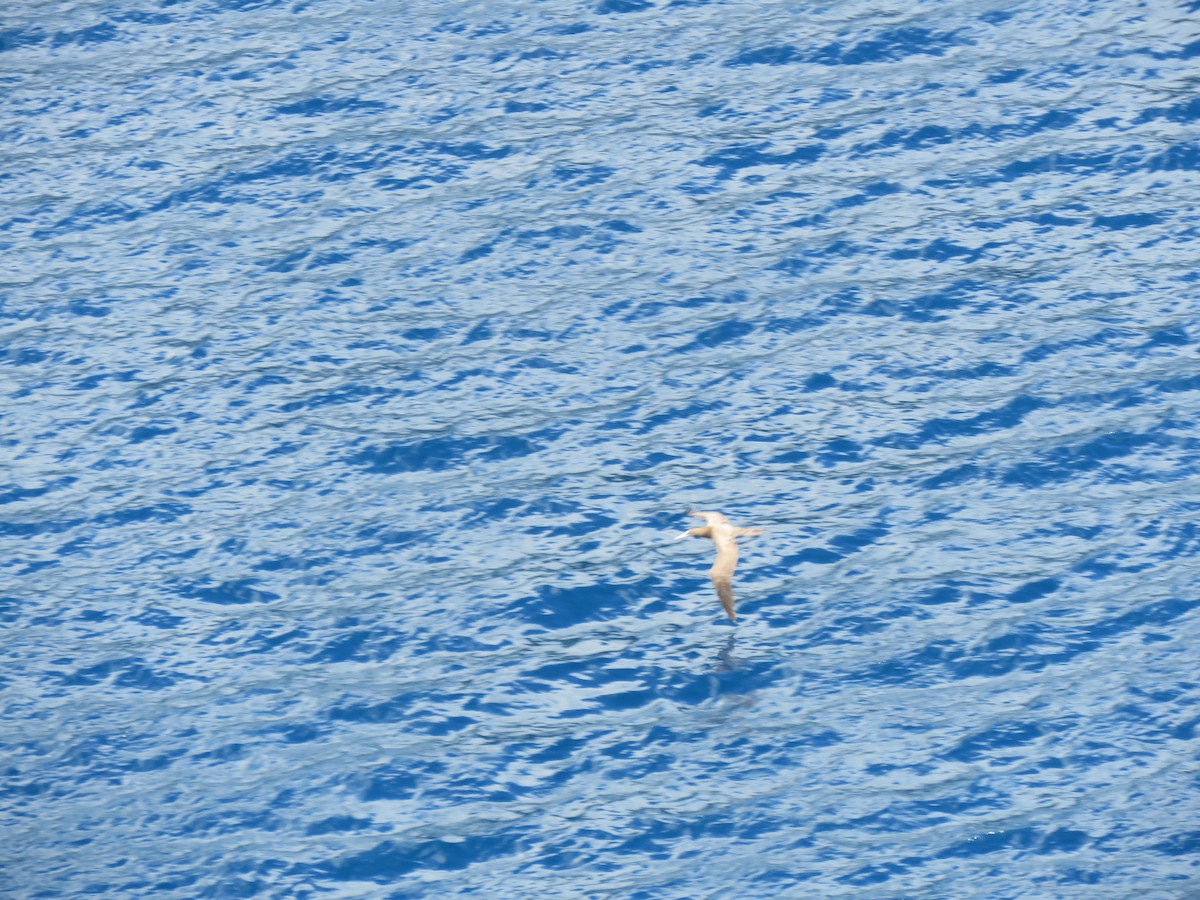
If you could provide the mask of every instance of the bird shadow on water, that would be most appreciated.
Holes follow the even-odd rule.
[[[734,654],[737,641],[737,635],[735,631],[728,636],[713,663],[713,670],[717,673],[731,672],[739,668],[744,664],[744,660],[737,658]]]
[[[751,698],[761,689],[768,687],[783,673],[782,661],[769,652],[755,652],[755,642],[748,637],[742,637],[742,652],[738,653],[739,635],[733,632],[724,638],[714,656],[709,657],[704,673],[701,677],[707,681],[710,699],[739,697],[744,700]]]

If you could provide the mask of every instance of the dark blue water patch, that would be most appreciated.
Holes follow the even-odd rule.
[[[379,800],[397,800],[413,797],[429,779],[437,776],[446,771],[446,764],[438,760],[405,759],[400,763],[395,763],[372,771],[361,789],[361,799],[367,802]]]
[[[551,170],[550,177],[560,185],[569,185],[575,188],[586,187],[604,182],[616,175],[616,169],[600,164],[561,164],[556,166]],[[536,179],[530,186],[536,186]]]
[[[1127,612],[1103,619],[1081,631],[1084,637],[1095,640],[1136,632],[1147,627],[1164,627],[1193,612],[1200,606],[1200,599],[1178,598],[1170,598],[1160,601],[1139,603],[1132,609]]]
[[[821,228],[829,224],[829,217],[822,213],[814,213],[802,216],[783,223],[783,227],[802,228]]]
[[[354,617],[334,623],[335,637],[327,641],[320,650],[308,656],[307,661],[313,663],[375,662],[385,660],[393,656],[395,652],[409,640],[408,636],[376,623],[362,623]],[[276,637],[275,643],[281,643],[302,636],[299,632],[290,631]],[[262,649],[267,649],[272,645],[268,644]]]
[[[1069,128],[1077,123],[1081,110],[1051,110],[1034,116],[1025,117],[1018,122],[996,124],[985,126],[976,123],[953,129],[941,124],[930,124],[889,130],[876,141],[856,148],[854,155],[866,155],[883,151],[892,151],[897,147],[912,150],[982,138],[995,142],[1033,135],[1049,130]]]
[[[1152,849],[1170,856],[1193,856],[1200,855],[1200,830],[1191,830],[1177,833],[1164,840],[1152,845]]]
[[[62,564],[60,560],[39,560],[26,562],[26,564],[15,572],[15,576],[22,577],[30,575],[46,569],[58,567]]]
[[[1050,595],[1060,588],[1061,581],[1054,578],[1044,578],[1031,581],[1013,590],[1007,597],[1008,601],[1014,603],[1026,603],[1041,599]]]
[[[594,658],[578,658],[565,661],[548,662],[529,671],[527,675],[530,684],[539,693],[541,689],[536,688],[537,682],[545,682],[548,686],[565,679],[577,684],[584,684],[604,677],[597,670],[598,664]]]
[[[954,844],[937,854],[938,859],[961,857],[966,858],[1008,850],[1018,850],[1029,851],[1037,855],[1055,852],[1071,852],[1083,848],[1091,839],[1089,833],[1065,827],[1045,831],[1032,827],[990,832]]]
[[[400,693],[387,700],[374,702],[346,702],[330,709],[327,715],[331,721],[358,723],[365,722],[378,723],[403,724],[406,729],[434,736],[444,736],[464,729],[475,723],[475,718],[453,715],[448,716],[428,706],[430,696],[417,692]],[[463,695],[444,694],[437,697],[439,704],[463,699]]]
[[[912,832],[947,823],[966,816],[984,814],[1004,807],[1004,798],[994,793],[977,790],[967,794],[936,798],[924,797],[917,801],[893,803],[881,811],[839,825],[852,828],[857,825],[880,833]],[[885,766],[878,769],[877,774],[883,774],[901,767]]]
[[[994,409],[984,411],[972,416],[960,419],[937,417],[922,425],[917,431],[907,434],[894,433],[877,439],[874,443],[880,446],[907,450],[916,449],[929,443],[945,444],[956,438],[976,435],[1016,427],[1029,413],[1047,406],[1044,400],[1023,394]]]
[[[993,180],[1009,182],[1032,175],[1055,173],[1083,176],[1093,175],[1105,172],[1115,172],[1132,170],[1138,167],[1139,158],[1131,152],[1102,151],[1095,153],[1073,152],[1052,153],[1011,163],[998,170],[993,177],[979,179],[983,185]]]
[[[606,306],[602,311],[603,316],[612,316],[622,312],[621,320],[625,322],[642,321],[659,317],[661,313],[679,310],[697,310],[709,307],[735,303],[744,298],[744,294],[736,293],[729,295],[713,295],[693,296],[680,300],[638,300],[633,298],[617,301]]]
[[[890,150],[896,147],[912,150],[950,143],[960,137],[944,125],[925,125],[920,127],[905,129],[895,129],[885,133],[875,142],[863,145],[858,151],[861,156],[883,150]]]
[[[360,832],[371,828],[373,824],[371,820],[359,818],[348,815],[334,815],[314,822],[307,827],[304,833],[308,836],[318,836],[328,834],[340,834]]]
[[[757,65],[771,65],[776,66],[806,61],[805,55],[792,45],[784,44],[780,45],[769,45],[753,49],[745,49],[724,63],[726,67],[737,67]]]
[[[29,366],[41,364],[50,358],[50,354],[44,350],[28,347],[5,347],[0,349],[0,363],[15,366]]]
[[[851,66],[893,61],[912,55],[941,56],[952,46],[971,42],[965,38],[959,38],[952,32],[940,32],[918,27],[890,29],[848,47],[840,41],[828,44],[808,56],[810,61],[830,66],[842,65]]]
[[[463,525],[475,524],[487,521],[500,521],[515,518],[519,511],[523,511],[524,507],[523,501],[512,497],[502,497],[486,500],[482,500],[466,505],[467,512],[463,518]]]
[[[769,152],[770,143],[765,142],[747,145],[735,145],[711,154],[696,161],[697,165],[719,169],[721,175],[726,177],[743,169],[760,166],[786,166],[799,163],[809,163],[818,159],[823,155],[825,148],[822,144],[802,145],[790,151],[780,152]]]
[[[302,649],[310,646],[309,638],[310,632],[303,628],[281,628],[273,631],[259,630],[241,639],[237,644],[232,646],[227,643],[222,654],[226,657],[232,659],[251,656],[259,656],[281,647]]]
[[[1077,347],[1091,347],[1123,343],[1131,333],[1125,329],[1106,327],[1083,337],[1057,341],[1048,341],[1022,354],[1022,361],[1040,361],[1066,349]],[[1070,301],[1096,299],[1093,295],[1085,295],[1077,298],[1072,297]]]
[[[259,580],[252,578],[245,578],[214,583],[210,580],[190,583],[177,583],[173,585],[174,592],[183,597],[217,605],[240,605],[271,602],[280,599],[278,595],[268,591],[258,590],[254,586]]]
[[[519,833],[512,830],[466,836],[459,840],[432,839],[424,842],[406,843],[386,839],[370,850],[331,862],[319,864],[314,868],[336,881],[357,882],[367,881],[383,885],[394,885],[421,869],[456,871],[514,852],[518,847]],[[310,875],[309,867],[305,866],[298,874]]]
[[[1166,447],[1174,443],[1168,436],[1116,431],[1098,437],[1083,444],[1059,448],[1039,455],[1036,459],[1012,466],[1001,477],[1005,483],[1030,487],[1042,487],[1056,482],[1068,480],[1086,472],[1096,472],[1115,460],[1148,447]],[[1109,479],[1124,480],[1125,476],[1120,473],[1110,473]]]
[[[1045,734],[1045,727],[1038,722],[1011,720],[1003,722],[965,738],[954,748],[945,753],[943,757],[963,762],[972,762],[984,757],[994,760],[1001,758],[995,751],[1004,751],[1025,746],[1037,740]]]
[[[922,28],[900,28],[884,31],[873,37],[848,45],[840,41],[827,44],[814,50],[801,50],[790,44],[774,44],[744,49],[724,63],[728,67],[739,67],[759,65],[777,66],[798,63],[815,63],[828,66],[852,66],[891,61],[914,55],[943,55],[950,46],[965,43],[953,33],[942,33]]]
[[[549,104],[540,102],[534,102],[510,100],[505,102],[504,109],[505,113],[535,112],[539,112],[547,110],[551,108]]]
[[[845,313],[855,312],[864,308],[865,304],[860,290],[856,287],[849,287],[828,294],[821,298],[820,303],[821,312],[831,317]],[[833,247],[839,246],[840,242],[836,242]]]
[[[1123,230],[1131,228],[1142,228],[1160,224],[1163,220],[1162,216],[1152,213],[1141,213],[1139,214],[1123,214],[1107,216],[1098,216],[1094,218],[1092,223],[1094,227],[1110,230]]]
[[[67,520],[45,520],[30,522],[0,521],[0,535],[7,535],[22,537],[61,533],[82,524],[85,520],[81,519],[69,519]]]
[[[609,516],[599,513],[588,513],[583,515],[582,520],[560,525],[528,526],[522,530],[529,534],[552,536],[584,536],[598,532],[617,524],[617,520]]]
[[[803,393],[811,393],[838,386],[838,381],[830,372],[823,372],[821,373],[814,373],[809,376],[802,387]]]
[[[889,880],[894,876],[906,873],[912,868],[912,864],[923,862],[918,858],[911,860],[907,859],[896,862],[866,865],[851,873],[841,876],[835,879],[840,883],[858,887],[863,887],[881,884]]]
[[[471,161],[496,160],[505,158],[513,152],[512,148],[508,146],[493,146],[479,141],[455,142],[432,142],[424,144],[423,148],[438,154]]]
[[[518,603],[518,613],[524,619],[552,628],[565,628],[587,621],[608,619],[628,610],[631,596],[640,596],[651,592],[658,585],[658,578],[650,577],[635,585],[621,585],[606,583],[597,583],[568,588],[545,585],[536,588],[535,599],[531,602],[527,600]]]
[[[215,180],[179,189],[148,207],[147,212],[157,212],[193,202],[220,203],[233,202],[242,197],[229,189],[261,182],[270,183],[293,179],[318,178],[325,181],[341,181],[386,165],[392,158],[392,153],[375,147],[362,151],[336,150],[323,145],[290,151],[250,169],[230,171]],[[413,152],[412,148],[402,147],[394,150],[397,155],[407,155]]]
[[[1200,120],[1200,98],[1193,98],[1169,107],[1156,107],[1145,110],[1135,119],[1135,124],[1140,124],[1162,118],[1171,121],[1181,123],[1190,123]]]
[[[160,607],[151,607],[130,618],[133,622],[165,630],[172,630],[188,621],[185,617],[177,615]]]
[[[155,691],[174,685],[182,678],[196,678],[177,672],[168,672],[154,668],[141,659],[129,657],[113,659],[78,669],[61,679],[65,685],[93,685],[108,681],[113,687]]]
[[[938,378],[952,380],[969,380],[1009,376],[1015,372],[1014,367],[990,361],[980,363],[952,369],[941,369],[935,370]]]
[[[870,614],[865,613],[841,615],[812,632],[806,639],[806,643],[816,646],[823,644],[851,644],[860,643],[862,638],[885,631],[898,619],[909,617],[925,618],[927,614],[918,607],[912,606],[896,605],[884,607]]]
[[[562,53],[546,47],[539,47],[534,49],[521,52],[516,58],[521,61],[538,60],[556,60],[568,58],[573,54]]]
[[[936,683],[942,676],[942,665],[947,656],[958,651],[958,646],[947,640],[935,640],[920,648],[870,666],[854,677],[865,683],[879,683],[891,685],[907,685],[914,686]]]
[[[851,533],[834,536],[829,542],[836,550],[848,555],[857,551],[881,539],[891,532],[890,527],[881,522],[858,530]]]
[[[489,256],[494,252],[499,242],[498,240],[493,240],[478,245],[462,253],[459,257],[458,261],[460,264],[467,263]],[[509,232],[507,230],[501,233],[500,237],[505,237]]]
[[[329,97],[314,97],[275,107],[275,112],[284,115],[297,115],[307,117],[345,111],[381,111],[389,108],[387,104],[380,101],[366,100],[350,97],[339,98]]]
[[[441,471],[457,467],[470,459],[493,461],[511,459],[533,454],[544,444],[553,440],[555,435],[543,432],[536,439],[531,435],[445,436],[417,441],[392,443],[379,447],[371,447],[357,452],[346,458],[348,463],[382,474],[424,471]]]
[[[89,376],[73,384],[69,389],[73,391],[79,391],[92,390],[108,380],[113,380],[124,383],[129,383],[138,379],[139,371],[135,369],[119,372],[104,372]]]
[[[21,611],[26,602],[17,597],[9,596],[0,597],[0,624],[10,624],[19,620],[22,614]]]
[[[341,551],[351,557],[380,553],[392,552],[397,549],[414,545],[426,537],[423,532],[386,525],[361,527],[355,534],[356,539],[366,542]],[[263,560],[259,567],[269,570],[277,568],[303,570],[330,563],[333,559],[325,558],[291,557],[281,557],[274,561]]]
[[[96,516],[92,521],[99,525],[121,525],[148,522],[169,523],[192,512],[192,507],[186,504],[171,502],[164,502],[145,506],[132,507]]]
[[[965,593],[962,586],[951,583],[938,585],[928,588],[917,595],[916,601],[925,605],[944,605],[950,603],[962,602],[965,598]]]
[[[781,557],[779,562],[781,567],[788,568],[801,563],[812,563],[820,565],[828,565],[844,559],[842,555],[830,549],[819,547],[808,547],[796,553]]]
[[[252,567],[257,570],[269,572],[276,571],[306,571],[328,565],[333,562],[333,557],[315,556],[277,556],[258,561]],[[349,556],[361,555],[362,551],[349,550],[344,552]]]
[[[637,434],[647,434],[673,421],[690,419],[717,406],[713,401],[698,400],[678,406],[670,407],[654,414],[628,418],[622,417],[612,418],[601,426],[601,430],[631,430]],[[684,453],[690,450],[688,446],[681,446],[672,448]]]
[[[34,230],[33,235],[35,239],[42,240],[72,231],[88,229],[98,225],[132,221],[144,214],[142,210],[119,201],[94,204],[83,203],[69,215],[61,218],[48,227]],[[103,307],[93,307],[80,303],[75,311],[78,315],[103,315],[107,313],[97,313],[87,311],[93,309],[103,309]]]
[[[952,487],[956,485],[961,485],[978,478],[983,478],[988,474],[973,463],[965,463],[960,466],[953,466],[920,482],[920,486],[927,491],[935,491],[941,487]]]
[[[238,741],[234,741],[196,752],[191,754],[191,758],[197,760],[208,760],[218,762],[227,762],[246,758],[250,750],[248,744]]]
[[[1049,227],[1062,226],[1071,226],[1083,223],[1085,220],[1079,217],[1069,217],[1056,213],[1044,213],[1034,216],[1028,217],[1026,221]]]
[[[655,7],[652,0],[603,0],[595,8],[598,14],[621,14],[641,12]]]
[[[1028,70],[1023,68],[1005,69],[1005,70],[991,74],[985,79],[985,83],[990,84],[1002,84],[1011,83],[1023,77],[1028,74]]]
[[[1173,55],[1181,59],[1188,59],[1200,57],[1200,39],[1187,44]],[[1189,0],[1186,5],[1189,11],[1193,12],[1200,11],[1200,2],[1197,0]]]
[[[516,231],[514,235],[516,244],[537,249],[546,249],[552,246],[555,241],[575,240],[589,234],[590,228],[580,225],[557,225],[545,229]]]
[[[680,704],[699,705],[719,696],[751,694],[785,678],[788,673],[786,668],[778,659],[749,661],[737,659],[736,634],[732,634],[725,646],[717,655],[715,671],[656,673],[648,673],[646,677],[655,685],[654,693]]]
[[[947,642],[935,642],[922,649],[875,667],[865,676],[866,680],[881,679],[890,683],[895,677],[918,679],[941,679],[944,674],[956,679],[1002,676],[1014,671],[1037,671],[1072,660],[1083,654],[1091,653],[1103,647],[1106,639],[1147,632],[1149,628],[1166,628],[1200,607],[1200,600],[1172,599],[1152,603],[1143,603],[1131,610],[1104,618],[1089,625],[1065,625],[1055,628],[1040,622],[1025,622],[982,644],[966,646]],[[1046,579],[1032,582],[1014,593],[1025,591],[1045,597],[1056,588],[1057,579]],[[1065,615],[1073,610],[1066,605],[1056,614]],[[957,595],[947,592],[946,597],[957,600]]]
[[[679,348],[677,352],[687,352],[695,349],[716,347],[726,343],[738,341],[755,331],[755,326],[751,323],[734,318],[724,322],[716,324],[699,332],[692,341]]]
[[[921,482],[919,487],[929,490],[935,490],[940,488],[956,486],[984,476],[985,474],[979,467],[973,464],[964,464],[949,468]]]
[[[635,687],[626,687],[618,691],[608,691],[593,699],[586,710],[569,711],[563,715],[568,716],[576,712],[580,715],[593,713],[597,708],[610,711],[619,712],[636,709],[647,706],[657,700],[657,692],[651,687],[643,684]]]
[[[901,260],[912,259],[923,259],[941,262],[957,258],[972,261],[979,259],[987,250],[1001,245],[995,242],[988,242],[976,248],[967,247],[942,238],[938,238],[921,246],[898,249],[889,253],[888,257]],[[921,243],[917,240],[907,242],[912,244]]]
[[[163,436],[178,432],[178,428],[171,426],[165,426],[145,425],[137,427],[130,431],[127,437],[128,442],[132,444],[142,443]]]
[[[317,409],[321,407],[355,402],[368,398],[386,399],[404,392],[397,389],[363,385],[351,382],[334,390],[282,404],[277,407],[281,412],[293,412],[305,409]]]
[[[831,209],[845,209],[860,206],[880,197],[902,192],[904,188],[893,183],[880,181],[867,186],[861,192],[839,200],[832,205]],[[824,215],[809,218],[825,219]],[[794,221],[788,225],[795,225]]]
[[[1175,144],[1162,151],[1147,158],[1145,167],[1153,171],[1195,171],[1200,170],[1200,142],[1188,141]]]
[[[1153,331],[1143,346],[1147,347],[1156,346],[1185,346],[1191,342],[1187,329],[1182,325],[1175,325]]]
[[[103,43],[114,40],[120,35],[117,29],[111,22],[104,22],[87,28],[66,32],[59,32],[54,35],[52,45],[56,48],[68,45],[85,46],[90,44]]]
[[[947,312],[973,305],[982,311],[988,305],[980,301],[982,285],[970,280],[958,280],[938,290],[920,295],[908,300],[898,301],[877,300],[862,309],[865,314],[899,315],[911,321],[930,322],[945,320]],[[994,244],[986,244],[969,253],[980,255]]]
[[[844,463],[862,462],[864,449],[859,443],[847,438],[835,438],[823,444],[815,453],[815,461],[824,467],[832,468]]]
[[[23,47],[32,46],[42,42],[47,38],[44,31],[34,28],[25,29],[10,29],[0,30],[0,53],[14,50]]]
[[[175,17],[161,13],[148,12],[143,10],[126,10],[110,13],[112,20],[120,22],[131,22],[141,25],[164,25],[176,21]]]
[[[42,496],[51,491],[70,484],[76,480],[75,478],[59,479],[59,480],[43,486],[26,488],[12,483],[0,487],[0,505],[17,502]]]

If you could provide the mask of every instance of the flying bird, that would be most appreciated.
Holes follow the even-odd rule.
[[[735,602],[732,586],[732,575],[738,560],[737,537],[760,535],[764,531],[759,528],[739,528],[732,526],[724,515],[716,512],[698,512],[689,510],[687,515],[704,519],[707,524],[703,527],[692,528],[678,536],[677,540],[687,536],[711,538],[716,546],[717,556],[709,574],[721,603],[731,620],[736,623]]]

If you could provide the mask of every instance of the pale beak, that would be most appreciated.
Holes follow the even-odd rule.
[[[689,536],[690,534],[690,529],[677,536],[674,540],[677,541]]]

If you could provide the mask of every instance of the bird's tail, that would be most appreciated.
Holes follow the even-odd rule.
[[[731,620],[736,623],[737,619],[735,612],[735,600],[733,592],[731,579],[727,577],[714,577],[712,580],[721,603]]]

